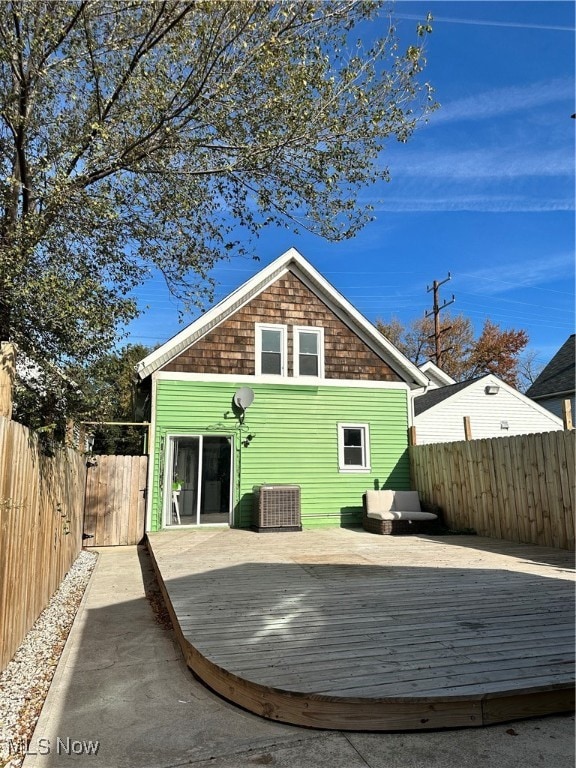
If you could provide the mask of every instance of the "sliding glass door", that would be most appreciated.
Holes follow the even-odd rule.
[[[170,526],[218,524],[229,524],[231,520],[232,458],[231,438],[227,436],[205,435],[180,435],[168,437],[164,491],[165,525]]]

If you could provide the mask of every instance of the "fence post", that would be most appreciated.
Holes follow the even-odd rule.
[[[472,440],[471,422],[469,416],[464,416],[463,419],[465,440],[468,441]]]
[[[572,412],[570,399],[565,399],[562,404],[562,415],[564,427],[565,430],[572,430],[573,428]]]
[[[75,442],[75,435],[74,437],[75,427],[74,420],[70,418],[66,418],[65,443],[66,447],[76,447]]]
[[[410,428],[409,426],[409,446],[413,446],[417,445],[417,441],[416,428],[415,426],[411,426]]]
[[[13,386],[15,374],[15,350],[14,345],[9,342],[0,342],[0,415],[10,420],[12,418],[13,402]]]

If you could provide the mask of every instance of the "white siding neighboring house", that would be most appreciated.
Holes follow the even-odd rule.
[[[417,444],[424,444],[465,440],[464,416],[470,417],[471,439],[477,439],[562,430],[563,426],[562,420],[492,374],[488,374],[477,379],[428,389],[427,393],[414,396],[414,422]]]

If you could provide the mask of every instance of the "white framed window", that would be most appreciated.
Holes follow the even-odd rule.
[[[293,329],[294,359],[294,376],[300,377],[304,376],[317,377],[324,377],[324,329],[316,327],[295,326]]]
[[[255,371],[256,375],[270,375],[287,376],[287,327],[284,325],[255,323]]]
[[[368,472],[371,468],[370,451],[369,424],[347,423],[338,423],[338,438],[339,472]]]

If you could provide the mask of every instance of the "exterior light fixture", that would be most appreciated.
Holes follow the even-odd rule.
[[[485,393],[488,395],[497,395],[500,389],[499,385],[487,385],[485,388]]]

